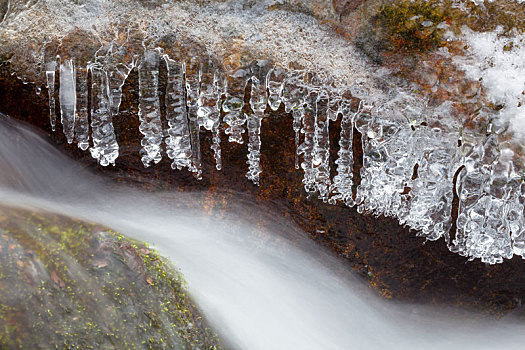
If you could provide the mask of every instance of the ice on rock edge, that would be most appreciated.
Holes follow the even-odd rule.
[[[316,168],[316,179],[315,177],[316,188],[319,194],[319,198],[326,202],[328,200],[328,196],[331,184],[330,175],[329,153],[330,149],[329,130],[329,124],[330,120],[328,116],[329,110],[329,97],[326,91],[320,94],[317,101],[317,115],[315,129],[315,141],[314,158],[313,163]]]
[[[287,76],[283,84],[283,89],[281,98],[285,106],[285,111],[288,113],[292,112],[293,118],[293,127],[295,135],[295,145],[296,149],[295,162],[295,168],[300,169],[298,149],[299,151],[301,126],[303,120],[306,91],[306,85],[304,80],[306,76],[306,72],[299,70],[292,71]]]
[[[512,163],[512,154],[511,150],[500,151],[494,135],[490,135],[483,144],[466,145],[467,151],[464,162],[465,166],[460,175],[461,179],[458,183],[459,208],[456,237],[452,249],[460,254],[492,263],[502,262],[504,258],[511,258],[513,254],[512,240],[515,240],[518,245],[522,244],[521,232],[523,219],[517,221],[515,215],[517,209],[523,211],[519,206],[520,197],[522,196],[520,182],[511,181],[515,175]]]
[[[356,113],[352,111],[347,101],[342,101],[340,110],[338,112],[342,114],[341,125],[341,129],[339,141],[339,145],[338,158],[335,162],[337,166],[336,174],[330,189],[332,194],[329,200],[330,204],[335,204],[338,200],[349,206],[353,206],[355,203],[353,197],[353,167],[354,163],[353,150],[353,133],[355,116],[360,112],[361,104]]]
[[[197,102],[198,106],[197,112],[198,124],[207,130],[211,131],[213,135],[211,148],[214,153],[214,158],[216,162],[216,169],[221,171],[222,167],[220,137],[220,125],[221,97],[225,89],[225,80],[224,73],[216,66],[211,58],[207,57],[204,61],[202,67],[199,97]]]
[[[183,63],[169,58],[168,54],[163,56],[167,69],[166,106],[166,117],[168,124],[167,136],[165,141],[168,157],[173,160],[171,167],[174,169],[191,168],[191,147],[185,99],[184,72],[185,67]]]
[[[265,80],[269,65],[269,61],[260,60],[253,63],[251,67],[251,84],[250,99],[251,113],[248,114],[247,121],[247,126],[249,139],[248,148],[248,162],[249,167],[246,177],[259,186],[259,175],[262,171],[260,163],[261,139],[260,140],[261,124],[268,102]]]
[[[139,131],[144,135],[141,142],[142,147],[141,152],[141,158],[145,167],[158,163],[161,159],[162,128],[160,110],[160,103],[158,93],[159,61],[159,54],[157,50],[148,50],[145,54],[142,62],[138,68],[139,76],[139,116],[140,124]]]
[[[98,163],[103,166],[114,165],[119,153],[119,148],[116,139],[112,122],[112,117],[109,105],[109,90],[106,72],[103,69],[100,64],[96,64],[91,67],[92,86],[91,90],[92,94],[91,103],[91,123],[93,146],[89,149],[93,158],[97,159]]]
[[[249,68],[242,67],[228,74],[226,78],[226,83],[225,98],[222,104],[222,108],[225,113],[224,121],[228,126],[224,132],[229,135],[228,142],[235,142],[241,144],[244,142],[242,136],[245,131],[244,129],[244,125],[246,121],[246,115],[243,111],[244,103],[244,95],[247,82],[250,78],[249,73]]]
[[[266,80],[266,86],[269,93],[268,98],[270,108],[275,111],[280,107],[283,90],[283,85],[286,76],[286,72],[283,68],[279,67],[275,67],[270,70],[267,75]]]
[[[125,56],[121,51],[126,51],[121,49],[114,49],[118,52],[114,53],[112,51],[108,52],[104,58],[104,66],[107,73],[108,79],[110,107],[111,114],[114,116],[118,115],[119,110],[122,99],[122,88],[127,78],[134,66],[134,62],[126,62],[122,56]]]
[[[185,66],[186,70],[186,98],[188,114],[188,124],[190,133],[191,155],[191,169],[197,179],[202,179],[202,172],[200,142],[200,129],[201,123],[199,122],[198,113],[199,107],[198,102],[200,95],[200,91],[201,75],[202,71],[201,66],[201,62],[199,56],[192,54],[189,58]]]
[[[303,160],[301,166],[304,172],[303,182],[306,192],[312,195],[316,193],[317,187],[316,181],[317,175],[317,168],[315,165],[317,160],[316,139],[317,120],[318,114],[317,104],[319,97],[319,90],[318,86],[312,85],[307,85],[306,92],[307,96],[304,102],[304,114],[302,118],[302,124],[301,133],[304,134],[304,141],[299,146],[297,153],[302,156]],[[313,79],[313,73],[308,73],[310,83]]]
[[[84,151],[88,149],[89,145],[89,127],[88,104],[88,81],[89,67],[77,67],[77,85],[78,89],[77,96],[77,112],[75,120],[75,140],[77,141],[78,147]]]
[[[46,57],[45,67],[46,83],[46,87],[48,91],[48,98],[50,117],[50,124],[53,131],[55,131],[56,125],[56,116],[55,107],[56,109],[55,100],[55,86],[56,64],[56,57]]]
[[[512,167],[517,158],[505,146],[498,144],[493,162],[487,165],[493,145],[479,135],[468,140],[458,125],[448,125],[454,120],[453,111],[418,104],[421,97],[412,98],[397,86],[384,88],[375,80],[382,74],[372,71],[348,43],[307,15],[257,8],[247,9],[211,3],[203,6],[186,2],[166,2],[145,12],[133,2],[108,0],[103,5],[93,0],[86,6],[67,1],[39,2],[2,22],[0,29],[11,42],[17,42],[16,32],[31,37],[35,45],[44,44],[77,29],[100,40],[102,47],[94,57],[75,61],[77,98],[74,137],[82,149],[87,148],[90,136],[93,142],[90,151],[101,165],[114,164],[119,152],[112,123],[119,110],[122,85],[131,70],[140,65],[141,115],[141,131],[144,136],[142,156],[146,164],[153,164],[161,158],[163,141],[173,168],[187,168],[200,178],[200,140],[203,133],[211,132],[213,150],[217,169],[222,168],[221,137],[225,132],[231,142],[248,142],[248,177],[252,182],[264,181],[260,157],[260,121],[264,120],[267,111],[284,107],[293,119],[298,167],[304,170],[304,186],[309,195],[333,203],[342,202],[363,212],[395,216],[403,223],[416,229],[429,240],[444,237],[452,250],[469,257],[493,263],[516,254],[524,256],[523,184],[522,173]],[[57,64],[57,52],[43,52],[43,57],[15,51],[11,67],[25,77],[42,76],[48,87],[51,125],[55,126],[55,77],[60,68]],[[162,64],[167,64],[167,91],[158,91],[158,67],[146,67],[143,46],[162,54],[155,44],[161,37],[173,35],[198,41],[203,50],[189,54],[178,44],[166,50]],[[264,79],[253,73],[250,63],[255,56],[275,61]],[[84,68],[91,71],[91,134],[85,117],[87,86]],[[355,171],[353,146],[362,149],[364,163],[358,178],[354,178]],[[341,127],[340,138],[331,145],[326,131],[333,124]],[[132,22],[137,21],[136,39],[116,28],[129,28]],[[455,191],[459,199],[458,219],[453,223],[452,206]],[[158,93],[165,93],[166,113],[160,116]],[[481,221],[482,207],[489,207],[501,217],[495,218],[489,215]],[[266,97],[269,105],[261,118],[257,116]],[[249,60],[228,54],[249,52]],[[330,149],[338,148],[336,159],[330,159]],[[335,164],[335,176],[330,176],[329,164]],[[249,104],[245,105],[245,91],[251,95]],[[357,109],[356,98],[361,100],[361,108]],[[167,127],[158,122],[163,116]],[[195,63],[201,72],[195,76]],[[45,20],[31,22],[36,16]],[[478,162],[479,153],[486,157]],[[64,67],[65,78],[70,67]],[[266,95],[261,83],[267,87]]]
[[[357,205],[358,211],[396,217],[431,241],[444,237],[451,250],[462,255],[495,264],[515,254],[523,255],[525,251],[525,238],[523,181],[512,165],[513,153],[507,149],[500,150],[495,134],[482,143],[476,143],[463,134],[461,147],[457,146],[460,135],[458,130],[427,126],[426,118],[434,113],[447,113],[445,106],[427,111],[427,106],[409,94],[401,92],[384,101],[370,103],[362,99],[357,108],[351,104],[356,90],[363,92],[359,83],[346,89],[336,88],[325,75],[310,71],[276,68],[267,61],[256,61],[226,75],[210,56],[173,60],[166,53],[161,61],[159,49],[146,50],[139,66],[139,105],[140,131],[143,135],[141,156],[145,167],[158,162],[161,158],[161,145],[163,138],[174,169],[186,168],[201,178],[200,131],[212,131],[212,147],[219,170],[221,166],[220,133],[225,132],[233,142],[243,143],[244,124],[248,132],[248,167],[247,178],[256,184],[260,182],[261,123],[268,109],[278,108],[281,103],[293,119],[293,127],[296,134],[297,156],[304,173],[303,184],[308,194],[333,204],[341,202],[349,206]],[[112,124],[111,93],[107,69],[98,63],[89,66],[92,76],[92,155],[103,165],[113,164],[118,155],[118,147]],[[87,70],[80,67],[76,74],[73,60],[64,60],[60,66],[60,103],[65,134],[71,139],[73,127],[80,147],[85,147],[89,138],[86,122]],[[159,63],[167,65],[166,111],[167,131],[162,128],[159,97]],[[363,154],[360,185],[356,188],[353,179],[354,156],[353,149],[355,131],[361,134]],[[330,122],[341,126],[334,178],[330,177]],[[451,238],[453,190],[458,193],[459,203],[456,231]],[[220,127],[220,109],[225,113],[225,130]],[[249,93],[249,111],[244,107],[245,92]],[[457,172],[456,190],[452,185]],[[75,124],[75,100],[78,104]]]
[[[65,137],[66,136],[68,143],[72,143],[74,139],[74,135],[76,112],[76,105],[77,101],[76,92],[76,72],[74,63],[72,59],[67,59],[62,63],[60,65],[60,90],[59,95],[60,99],[61,121]]]

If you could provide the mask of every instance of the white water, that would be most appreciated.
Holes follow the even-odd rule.
[[[270,232],[264,232],[249,221],[253,219],[250,213],[262,211],[240,195],[238,204],[222,209],[201,209],[203,195],[173,193],[147,194],[128,187],[114,185],[89,173],[62,155],[37,134],[0,115],[0,204],[32,209],[42,209],[104,224],[129,236],[152,243],[179,266],[188,281],[190,292],[213,325],[232,347],[242,349],[492,349],[522,349],[525,338],[524,326],[510,322],[474,321],[465,314],[461,319],[424,307],[393,305],[375,297],[359,282],[331,271],[341,263],[310,243],[299,230],[276,213],[268,212],[266,221],[272,222]],[[285,237],[293,237],[294,244],[289,243]]]

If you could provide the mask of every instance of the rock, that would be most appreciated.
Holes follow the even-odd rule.
[[[101,231],[91,224],[47,213],[33,213],[18,209],[0,206],[0,221],[0,316],[3,326],[0,332],[0,347],[5,348],[30,348],[34,349],[54,347],[79,348],[132,348],[142,345],[149,348],[168,349],[205,348],[220,347],[218,339],[210,330],[187,294],[182,276],[163,258],[142,243],[131,240],[107,229]]]
[[[367,0],[332,0],[332,4],[336,13],[337,13],[342,17],[344,17],[358,8],[362,3],[366,1]]]

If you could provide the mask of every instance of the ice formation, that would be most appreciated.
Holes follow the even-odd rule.
[[[90,67],[92,80],[91,117],[91,125],[93,145],[89,149],[93,158],[97,159],[100,165],[105,166],[110,164],[114,165],[115,161],[119,154],[119,150],[112,122],[112,117],[110,109],[109,91],[107,74],[100,65],[94,65]]]
[[[166,148],[168,157],[173,160],[171,167],[179,170],[186,167],[191,169],[191,148],[187,115],[185,100],[184,75],[184,63],[170,59],[167,55],[163,55],[166,63],[167,73],[166,110],[166,119],[168,123],[167,137],[165,139]]]
[[[481,33],[473,31],[464,26],[461,37],[467,44],[467,57],[456,58],[455,62],[459,68],[465,71],[468,77],[475,81],[480,81],[487,92],[492,104],[502,106],[499,112],[500,118],[503,123],[508,123],[513,132],[525,140],[525,63],[523,59],[525,52],[525,47],[524,43],[525,35],[515,32],[505,35],[502,27],[498,27],[493,31]]]
[[[218,171],[222,168],[221,142],[247,143],[247,178],[257,185],[261,182],[261,123],[268,113],[283,107],[293,121],[296,149],[296,168],[302,168],[304,189],[311,196],[333,204],[341,202],[362,212],[395,217],[430,240],[444,238],[452,251],[490,263],[497,263],[516,254],[525,257],[525,187],[513,148],[500,140],[496,121],[484,132],[470,130],[459,123],[450,104],[431,105],[413,90],[390,84],[380,84],[381,70],[372,73],[368,63],[356,53],[351,45],[304,14],[265,10],[261,5],[246,11],[241,1],[204,5],[183,2],[154,4],[146,11],[132,1],[112,2],[86,1],[81,9],[64,0],[62,5],[79,11],[74,17],[54,24],[66,33],[79,26],[88,32],[96,29],[101,48],[91,57],[62,57],[59,51],[45,50],[39,60],[37,71],[18,70],[23,78],[43,79],[48,88],[51,126],[55,126],[55,78],[58,70],[62,127],[69,142],[76,140],[82,150],[88,149],[101,165],[115,164],[119,150],[112,122],[118,115],[123,85],[130,71],[137,68],[139,77],[139,113],[143,164],[149,166],[159,162],[165,151],[173,169],[188,169],[199,179],[203,176],[201,160],[201,133],[212,132],[212,147]],[[0,28],[4,32],[18,25],[21,33],[36,29],[16,16],[7,16]],[[55,27],[40,23],[39,32],[49,37],[44,43],[52,41]],[[330,123],[336,123],[341,129],[338,140],[329,139]],[[362,149],[363,165],[356,177],[356,150]],[[335,146],[337,150],[336,168],[331,172],[330,151]],[[158,76],[164,68],[167,80],[162,91]],[[129,13],[114,23],[108,13]],[[42,4],[38,3],[26,10],[26,17],[34,14]],[[58,11],[58,5],[47,3],[49,14]],[[161,113],[160,94],[165,97],[165,112]],[[91,125],[88,124],[87,106],[91,105]],[[68,54],[83,56],[82,50]],[[87,93],[90,74],[91,96]]]
[[[75,119],[76,109],[76,70],[73,61],[69,59],[60,64],[60,100],[61,122],[63,127],[63,131],[67,139],[68,143],[72,143],[74,136]]]
[[[160,110],[160,104],[158,92],[159,60],[159,53],[155,50],[149,50],[145,52],[142,62],[138,68],[139,74],[139,119],[141,123],[139,129],[144,136],[141,142],[142,147],[141,152],[142,161],[145,167],[158,163],[162,158],[161,154],[162,130]]]

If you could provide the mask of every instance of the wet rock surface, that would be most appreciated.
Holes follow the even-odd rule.
[[[220,345],[216,335],[210,330],[187,294],[184,279],[174,266],[143,243],[131,240],[104,227],[48,213],[38,213],[2,206],[0,212],[0,347],[13,349],[18,348],[47,349],[51,347],[92,349],[111,348],[188,349],[218,349]]]

